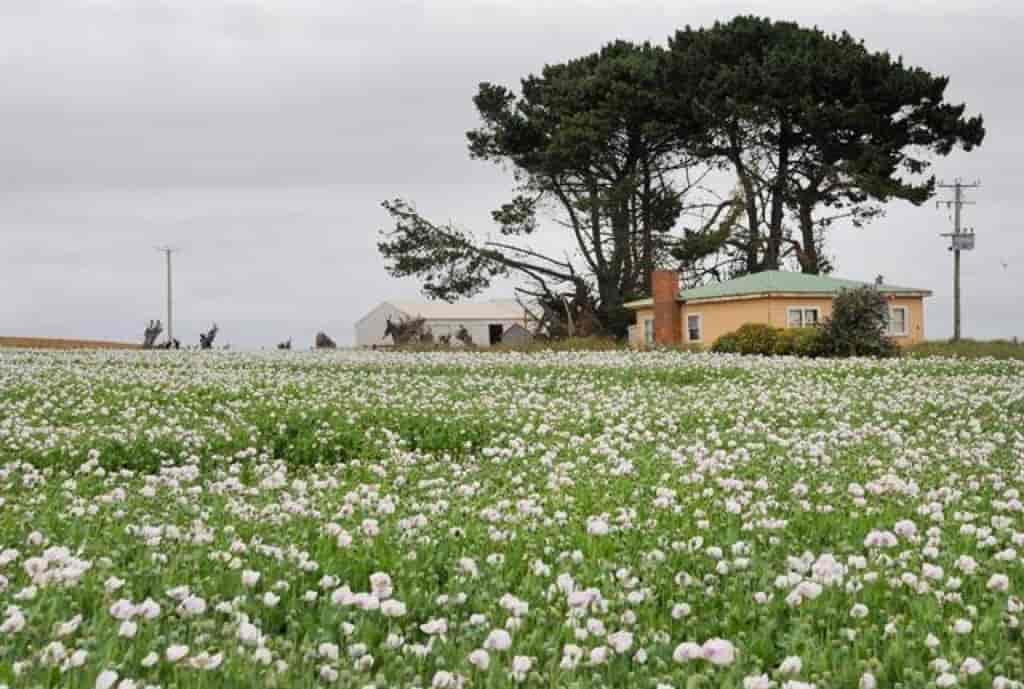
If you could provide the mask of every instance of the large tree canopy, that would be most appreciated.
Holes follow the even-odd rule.
[[[933,155],[946,155],[958,144],[968,151],[983,140],[982,117],[964,118],[965,106],[946,103],[943,96],[949,79],[906,66],[886,53],[872,53],[846,33],[835,36],[789,23],[750,17],[741,17],[709,28],[680,30],[669,39],[668,72],[684,127],[692,133],[695,118],[703,139],[695,154],[733,169],[741,192],[746,226],[742,233],[741,272],[778,269],[787,255],[794,256],[800,269],[813,274],[829,268],[821,251],[822,231],[838,218],[847,218],[857,225],[881,213],[883,203],[896,198],[919,204],[933,196],[935,179],[923,176]]]
[[[666,48],[616,41],[595,54],[546,68],[523,79],[518,93],[499,85],[482,83],[474,100],[483,124],[468,134],[470,156],[511,168],[516,185],[511,200],[493,212],[499,236],[484,238],[456,226],[431,223],[401,199],[384,202],[396,225],[378,243],[392,275],[420,277],[428,296],[447,300],[476,295],[497,277],[514,274],[524,279],[522,290],[557,312],[566,298],[578,316],[605,330],[621,335],[629,318],[622,303],[648,292],[652,269],[669,264],[685,268],[691,280],[778,268],[790,260],[807,273],[829,269],[822,251],[825,228],[841,216],[859,224],[881,212],[882,204],[895,197],[920,204],[934,192],[934,179],[924,177],[931,156],[948,154],[957,144],[968,150],[984,138],[981,117],[965,118],[965,107],[944,102],[947,79],[902,64],[885,53],[873,53],[850,37],[747,16],[709,28],[678,30]],[[533,240],[540,231],[564,232],[572,251],[564,255],[545,255]],[[705,182],[725,172],[735,178],[735,190],[721,196],[707,191]]]
[[[577,312],[577,320],[591,321],[601,328],[622,333],[630,317],[622,306],[625,300],[646,293],[650,272],[664,260],[679,238],[670,234],[680,221],[687,192],[700,181],[689,174],[697,163],[686,141],[690,129],[679,120],[664,86],[664,50],[652,46],[615,42],[595,54],[558,65],[546,66],[541,75],[524,78],[519,95],[503,86],[483,83],[474,99],[483,126],[468,133],[470,155],[512,168],[516,182],[515,197],[493,213],[502,238],[482,241],[458,227],[429,223],[401,199],[384,203],[397,225],[379,244],[393,275],[422,277],[427,295],[447,299],[476,294],[498,276],[514,272],[529,279],[525,291],[557,313],[564,292]],[[556,227],[568,233],[574,252],[566,257],[543,256],[531,247],[530,238],[538,229],[538,213],[544,212]],[[719,202],[709,215],[721,214],[730,204]]]

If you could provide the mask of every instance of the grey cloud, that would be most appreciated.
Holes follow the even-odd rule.
[[[477,124],[470,97],[483,79],[510,84],[550,63],[587,52],[614,38],[662,41],[674,28],[750,11],[849,32],[926,68],[951,75],[950,93],[986,116],[989,138],[978,152],[937,161],[934,172],[942,177],[982,178],[984,183],[966,217],[979,232],[978,249],[964,260],[967,332],[981,336],[1024,334],[1019,283],[1024,273],[1024,234],[1020,233],[1023,137],[1017,125],[1023,53],[1016,39],[1024,29],[1024,13],[1008,1],[968,7],[940,0],[906,9],[877,3],[765,3],[748,4],[641,2],[334,2],[249,0],[172,2],[7,0],[0,8],[0,266],[0,333],[136,339],[142,322],[163,313],[163,265],[154,244],[180,245],[175,274],[179,332],[190,342],[212,319],[222,323],[225,342],[266,347],[292,334],[298,343],[324,327],[344,341],[351,323],[381,298],[417,296],[416,283],[388,279],[374,245],[387,219],[378,202],[399,195],[413,199],[427,215],[487,231],[490,210],[508,198],[510,179],[499,168],[467,159],[463,132]],[[930,336],[949,334],[949,258],[937,234],[948,228],[943,211],[893,204],[886,217],[864,229],[836,228],[831,241],[841,275],[869,278],[875,275],[936,290],[928,310]],[[489,296],[507,295],[511,285],[501,284]],[[549,246],[559,247],[558,235],[540,238]]]

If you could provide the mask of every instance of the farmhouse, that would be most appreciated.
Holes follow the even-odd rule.
[[[470,335],[475,346],[488,347],[501,343],[507,332],[515,326],[527,327],[526,312],[515,300],[495,300],[486,302],[452,304],[441,302],[420,303],[401,301],[384,301],[355,323],[356,346],[361,347],[389,347],[395,344],[390,336],[385,335],[388,320],[397,321],[422,317],[434,338],[451,337],[453,342],[460,329],[464,327]]]
[[[671,271],[656,271],[652,277],[652,298],[629,302],[624,306],[636,312],[636,324],[630,328],[630,342],[636,346],[693,344],[708,348],[722,335],[735,330],[746,323],[764,323],[779,327],[798,327],[816,324],[831,314],[833,298],[841,291],[871,284],[889,300],[888,334],[903,347],[924,339],[923,297],[932,296],[929,290],[855,281],[826,276],[780,271],[767,271],[681,291],[678,274]]]

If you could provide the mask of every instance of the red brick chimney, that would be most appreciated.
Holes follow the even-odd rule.
[[[654,304],[654,344],[665,346],[676,345],[682,341],[681,309],[677,299],[679,292],[679,275],[676,271],[658,270],[652,273],[652,296]]]

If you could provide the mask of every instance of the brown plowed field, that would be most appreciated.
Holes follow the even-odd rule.
[[[11,337],[0,337],[0,348],[64,349],[140,349],[139,345],[130,343],[103,341],[49,338]]]

